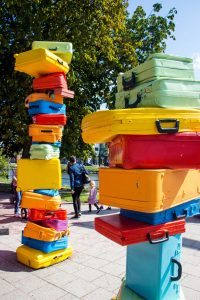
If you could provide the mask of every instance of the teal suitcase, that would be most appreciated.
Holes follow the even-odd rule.
[[[116,98],[115,107],[118,109],[124,108],[145,107],[150,107],[173,108],[200,108],[200,81],[193,81],[174,79],[160,79],[147,83],[141,85],[136,87],[131,90],[124,91],[116,94]]]
[[[48,41],[34,41],[32,44],[32,49],[43,48],[48,50],[55,54],[61,58],[69,64],[71,63],[72,57],[73,52],[72,43],[68,42],[64,42]]]
[[[132,89],[136,86],[145,82],[149,82],[161,78],[172,78],[188,80],[193,80],[195,79],[193,67],[193,63],[192,59],[188,58],[180,57],[173,56],[160,53],[155,53],[150,56],[145,62],[128,71],[124,73],[119,73],[117,80],[117,91],[120,92]]]
[[[37,159],[48,160],[54,158],[59,158],[60,152],[59,148],[50,144],[32,144],[30,150],[30,159]]]

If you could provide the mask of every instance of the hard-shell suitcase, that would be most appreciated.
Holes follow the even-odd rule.
[[[163,243],[151,244],[147,242],[128,246],[127,249],[126,272],[126,285],[132,290],[145,299],[154,300],[175,300],[180,298],[180,281],[182,273],[182,267],[180,261],[180,257],[182,245],[182,239],[181,234],[177,234],[177,235],[169,237],[169,240]]]
[[[150,224],[154,225],[161,224],[172,221],[182,219],[189,217],[191,217],[200,213],[200,205],[199,207],[200,202],[200,198],[199,198],[192,200],[179,205],[172,208],[155,213],[144,213],[132,210],[120,209],[120,214],[125,217],[129,218]]]
[[[39,114],[32,116],[32,118],[33,124],[50,125],[66,125],[67,119],[66,115],[62,114]]]
[[[61,104],[49,102],[44,100],[37,100],[39,101],[31,102],[29,103],[29,107],[28,111],[29,115],[46,114],[66,114],[66,106],[65,104]]]
[[[129,170],[114,168],[100,168],[99,173],[99,199],[100,203],[110,206],[150,213],[165,210],[199,197],[200,191],[200,170],[186,169],[177,169],[173,170],[167,169],[135,169]]]
[[[37,48],[39,49],[35,49],[20,53],[21,54],[15,54],[14,56],[16,60],[15,65],[15,70],[18,71],[23,72],[30,75],[34,77],[39,77],[47,74],[59,72],[63,72],[67,73],[69,70],[69,68],[68,64],[59,57],[51,52],[45,49]]]
[[[34,102],[40,100],[44,100],[49,102],[60,103],[58,104],[63,104],[63,97],[60,95],[51,95],[47,93],[33,93],[29,95],[28,95],[25,100],[25,107],[29,108],[29,103]]]
[[[152,244],[164,242],[169,240],[169,236],[185,232],[185,220],[179,220],[163,224],[155,225],[150,225],[146,223],[134,220],[123,216],[119,214],[116,214],[107,216],[95,218],[95,230],[105,236],[109,239],[123,246],[145,242],[147,241]]]
[[[167,78],[165,79],[161,79],[138,86],[131,90],[121,92],[116,94],[115,107],[118,109],[123,108],[146,107],[151,107],[174,108],[200,108],[200,81],[194,81],[182,80]]]
[[[32,44],[32,49],[43,48],[48,50],[60,57],[69,64],[71,63],[73,51],[72,43],[68,42],[47,41],[34,41]]]
[[[59,158],[60,152],[59,148],[57,147],[55,147],[49,144],[41,144],[37,145],[33,144],[30,148],[30,159],[37,159],[48,160],[54,158]]]
[[[61,88],[57,88],[52,91],[50,91],[51,94],[57,96],[55,95],[60,95],[64,97],[65,98],[69,98],[73,99],[74,97],[74,93],[75,95],[74,91],[69,90],[67,89],[68,90]]]
[[[52,253],[45,253],[39,250],[34,249],[24,245],[17,247],[16,253],[17,255],[17,260],[23,264],[24,264],[34,269],[37,269],[47,267],[54,264],[58,263],[68,258],[72,255],[73,250],[72,250],[71,246],[68,246],[68,248],[51,252]]]
[[[124,134],[128,135],[146,135],[162,133],[162,134],[184,132],[200,132],[200,110],[194,109],[173,109],[151,108],[137,108],[133,109],[128,109],[112,110],[100,111],[89,114],[82,120],[82,136],[85,143],[103,143],[111,141],[115,138],[116,135]]]
[[[32,142],[33,145],[47,144],[49,144],[55,147],[56,147],[60,148],[61,146],[61,142],[47,143],[49,142]]]
[[[57,196],[59,195],[59,191],[55,189],[37,189],[33,190],[34,193],[38,193],[43,195],[52,196],[50,197]]]
[[[41,251],[45,253],[50,253],[58,250],[65,249],[68,247],[68,236],[66,236],[58,240],[52,242],[48,242],[35,239],[25,237],[22,232],[22,238],[21,243],[27,246]]]
[[[60,160],[56,158],[49,160],[40,160],[22,159],[18,160],[17,171],[17,189],[23,191],[35,189],[61,189],[61,171]]]
[[[60,208],[61,202],[61,198],[59,195],[55,196],[49,196],[31,192],[23,192],[22,194],[21,207],[31,209],[35,208],[33,209],[52,210],[56,210]]]
[[[51,143],[60,142],[62,138],[62,136],[63,126],[59,125],[46,125],[32,124],[30,125],[29,126],[29,136],[31,136],[33,142],[44,142]]]
[[[146,169],[170,168],[174,169],[187,168],[195,168],[200,169],[200,132],[197,133],[193,132],[182,133],[161,135],[118,135],[114,140],[109,143],[109,167],[121,167],[127,169],[133,169],[137,168]],[[146,153],[148,148],[148,154]]]
[[[58,231],[63,231],[67,230],[68,226],[68,220],[61,220],[51,219],[47,219],[45,220],[41,220],[33,221],[37,224],[44,227],[51,228],[52,228]]]
[[[66,76],[64,72],[59,72],[51,74],[50,74],[33,79],[33,83],[32,86],[34,90],[50,89],[61,88],[67,89],[67,85]]]
[[[46,241],[48,241],[48,242],[57,240],[67,235],[67,230],[61,231],[56,231],[55,229],[51,228],[43,227],[36,224],[32,222],[28,221],[25,227],[24,226],[24,231],[23,233],[25,237]]]
[[[170,78],[190,80],[195,80],[194,72],[193,67],[193,63],[192,59],[188,58],[180,57],[173,56],[160,53],[156,53],[151,55],[150,55],[148,59],[143,63],[130,70],[129,70],[124,73],[120,73],[117,77],[117,88],[118,92],[125,90],[129,90],[142,83],[152,81],[161,78]]]
[[[46,210],[34,209],[30,209],[28,212],[28,219],[31,221],[48,220],[66,220],[67,218],[67,211],[65,209],[51,210]]]

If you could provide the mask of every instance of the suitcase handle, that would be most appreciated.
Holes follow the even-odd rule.
[[[138,93],[137,95],[137,99],[136,100],[133,104],[129,104],[129,98],[127,95],[125,98],[125,108],[133,108],[137,107],[139,103],[140,103],[142,99],[142,95]]]
[[[172,277],[171,275],[171,279],[170,277],[171,281],[177,281],[181,278],[182,274],[182,267],[181,263],[174,258],[172,258],[172,263],[173,263],[177,264],[178,268],[178,275],[176,277]]]
[[[56,47],[54,48],[49,48],[47,49],[51,51],[55,51],[59,48]]]
[[[179,125],[180,121],[176,119],[158,119],[160,120],[156,120],[156,126],[159,133],[177,133],[179,130]],[[173,128],[163,128],[161,124],[162,123],[175,123],[175,127]]]
[[[184,219],[187,217],[187,211],[185,208],[184,212],[185,213],[181,215],[177,215],[176,212],[173,212],[173,217],[175,220]]]
[[[164,242],[169,240],[169,235],[168,231],[164,231],[165,235],[165,237],[153,240],[150,231],[147,235],[147,237],[151,245],[152,244],[156,244]]]
[[[64,64],[62,60],[61,61],[58,59],[57,58],[58,64],[59,62],[62,66]]]
[[[45,132],[50,133],[54,131],[52,130],[41,130],[41,132]]]
[[[55,216],[55,212],[47,212],[46,211],[45,216],[49,217],[47,216]]]
[[[134,88],[136,84],[136,77],[134,73],[132,71],[131,79],[129,80],[125,80],[124,76],[122,76],[122,81],[123,89],[124,91],[129,90],[132,88]]]
[[[57,111],[61,110],[61,107],[54,107],[50,105],[49,108],[51,108],[53,110]]]

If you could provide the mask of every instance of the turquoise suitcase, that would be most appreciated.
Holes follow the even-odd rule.
[[[178,79],[193,80],[195,79],[193,67],[193,63],[192,59],[188,58],[180,57],[159,53],[155,53],[150,56],[145,62],[128,71],[124,73],[120,73],[117,77],[117,91],[120,92],[132,89],[136,86],[143,83],[155,80],[161,78],[173,78]]]
[[[152,244],[148,243],[142,243],[128,246],[127,249],[126,274],[126,286],[145,299],[152,300],[175,300],[180,298],[180,281],[182,273],[182,267],[180,262],[180,258],[182,243],[182,239],[181,234],[177,234],[177,235],[169,237],[169,240],[165,242]]]
[[[59,158],[60,152],[59,147],[54,146],[51,144],[32,144],[30,150],[30,159],[37,159],[48,160],[54,158]]]
[[[130,90],[121,92],[116,94],[115,106],[117,109],[124,108],[147,107],[175,108],[200,108],[200,81],[193,81],[174,79],[160,79],[147,83],[141,85],[134,88]]]

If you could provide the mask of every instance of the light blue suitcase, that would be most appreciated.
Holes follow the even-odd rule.
[[[200,209],[199,206],[200,202],[200,198],[196,198],[198,199],[195,199],[179,205],[166,210],[161,211],[156,213],[145,213],[132,210],[121,209],[120,212],[121,215],[129,218],[155,225],[173,221],[176,220],[194,216],[200,213]]]
[[[32,191],[35,193],[37,193],[53,197],[56,196],[57,196],[59,195],[59,191],[58,190],[50,189],[36,189]]]
[[[134,245],[127,246],[126,276],[126,286],[145,299],[152,300],[178,300],[180,297],[180,280],[182,273],[182,267],[180,261],[180,256],[182,244],[182,239],[181,234],[177,234],[177,235],[169,237],[169,240],[165,242],[152,244],[146,242]]]
[[[40,100],[32,102],[29,103],[29,107],[28,112],[30,116],[40,114],[66,114],[66,105],[64,104],[55,103],[43,100]]]

